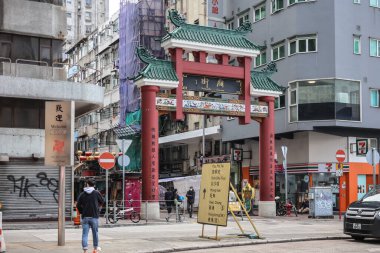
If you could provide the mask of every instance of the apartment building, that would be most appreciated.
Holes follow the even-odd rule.
[[[109,18],[109,0],[65,0],[67,23],[67,35],[65,47],[65,51],[72,47],[77,41],[91,34],[97,27],[106,22]]]
[[[71,48],[67,51],[69,66],[69,74],[68,79],[78,82],[86,83],[90,82],[95,83],[104,88],[104,103],[102,108],[77,117],[75,122],[76,136],[76,150],[98,152],[119,152],[115,141],[116,137],[113,131],[113,126],[119,122],[119,102],[120,98],[119,93],[118,60],[119,30],[119,13],[115,13],[108,21],[101,25],[88,36],[79,41]]]
[[[0,5],[0,133],[0,200],[4,219],[56,219],[58,210],[58,167],[44,166],[45,148],[45,106],[46,101],[75,101],[75,114],[79,115],[96,108],[103,103],[103,88],[93,84],[80,84],[66,81],[66,70],[62,64],[62,47],[66,34],[66,13],[62,1],[54,0],[33,1],[23,0],[2,0]],[[67,167],[66,174],[66,203],[67,217],[71,217],[70,211],[73,204],[71,192],[72,167]]]
[[[263,46],[260,56],[256,58],[254,66],[258,71],[266,67],[269,62],[275,62],[279,71],[271,77],[279,84],[286,87],[286,92],[276,100],[276,149],[277,157],[276,194],[284,196],[285,187],[281,146],[288,146],[287,158],[289,178],[289,197],[295,202],[302,201],[310,186],[331,186],[334,194],[333,200],[334,210],[345,210],[348,204],[363,196],[372,185],[372,167],[366,163],[365,155],[370,148],[379,149],[380,125],[378,69],[380,65],[379,56],[379,42],[380,34],[377,28],[380,24],[380,1],[349,0],[345,1],[337,0],[235,0],[226,2],[225,26],[230,29],[234,29],[247,19],[253,23],[251,38],[256,44]],[[242,176],[252,181],[258,177],[259,126],[255,122],[245,126],[239,126],[237,120],[223,119],[222,140],[232,147],[238,147],[252,155],[242,160]],[[340,149],[346,153],[343,176],[338,178],[335,172],[337,167],[336,152]]]

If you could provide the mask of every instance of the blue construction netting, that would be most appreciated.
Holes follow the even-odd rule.
[[[119,16],[120,24],[119,53],[120,100],[120,118],[119,125],[123,128],[126,124],[126,114],[137,111],[140,107],[140,92],[134,83],[127,78],[136,76],[142,66],[136,54],[136,47],[142,46],[149,50],[155,56],[159,58],[164,58],[164,51],[161,47],[160,42],[161,38],[164,34],[165,12],[164,5],[164,1],[160,0],[120,0],[120,12]]]
[[[125,120],[127,112],[133,112],[139,109],[139,92],[136,86],[128,77],[134,76],[138,73],[139,67],[139,61],[136,53],[136,48],[139,44],[139,1],[135,0],[120,0],[120,14],[119,18],[120,22],[119,55],[120,98],[120,119],[119,123],[122,128],[126,125]]]

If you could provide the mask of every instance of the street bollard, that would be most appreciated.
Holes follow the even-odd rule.
[[[6,252],[6,248],[4,236],[2,226],[2,212],[0,212],[0,252]]]
[[[146,223],[148,223],[148,203],[146,200],[145,205],[145,213]]]
[[[115,224],[116,222],[116,202],[114,199],[113,204],[113,220]]]

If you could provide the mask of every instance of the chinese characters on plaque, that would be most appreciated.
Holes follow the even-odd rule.
[[[71,102],[57,101],[52,102],[46,102],[45,109],[45,165],[71,165],[71,152],[72,142],[71,138],[72,134],[72,109]]]

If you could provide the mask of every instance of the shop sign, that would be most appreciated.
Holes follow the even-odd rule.
[[[72,102],[65,101],[56,101],[52,102],[46,102],[45,105],[45,164],[54,166],[73,165],[73,155],[74,151],[72,150],[73,144],[73,124],[74,106]]]
[[[356,144],[357,148],[356,146],[357,154],[359,156],[365,156],[367,154],[368,150],[368,139],[358,139],[356,140]]]
[[[205,224],[215,225],[220,226],[227,226],[227,213],[229,205],[228,204],[230,177],[230,163],[216,163],[212,164],[204,164],[202,167],[202,175],[201,180],[199,202],[198,223]]]
[[[336,173],[336,167],[335,163],[324,163],[322,164],[318,164],[318,172],[321,173]]]
[[[233,161],[242,161],[243,157],[243,150],[241,149],[233,149]]]

